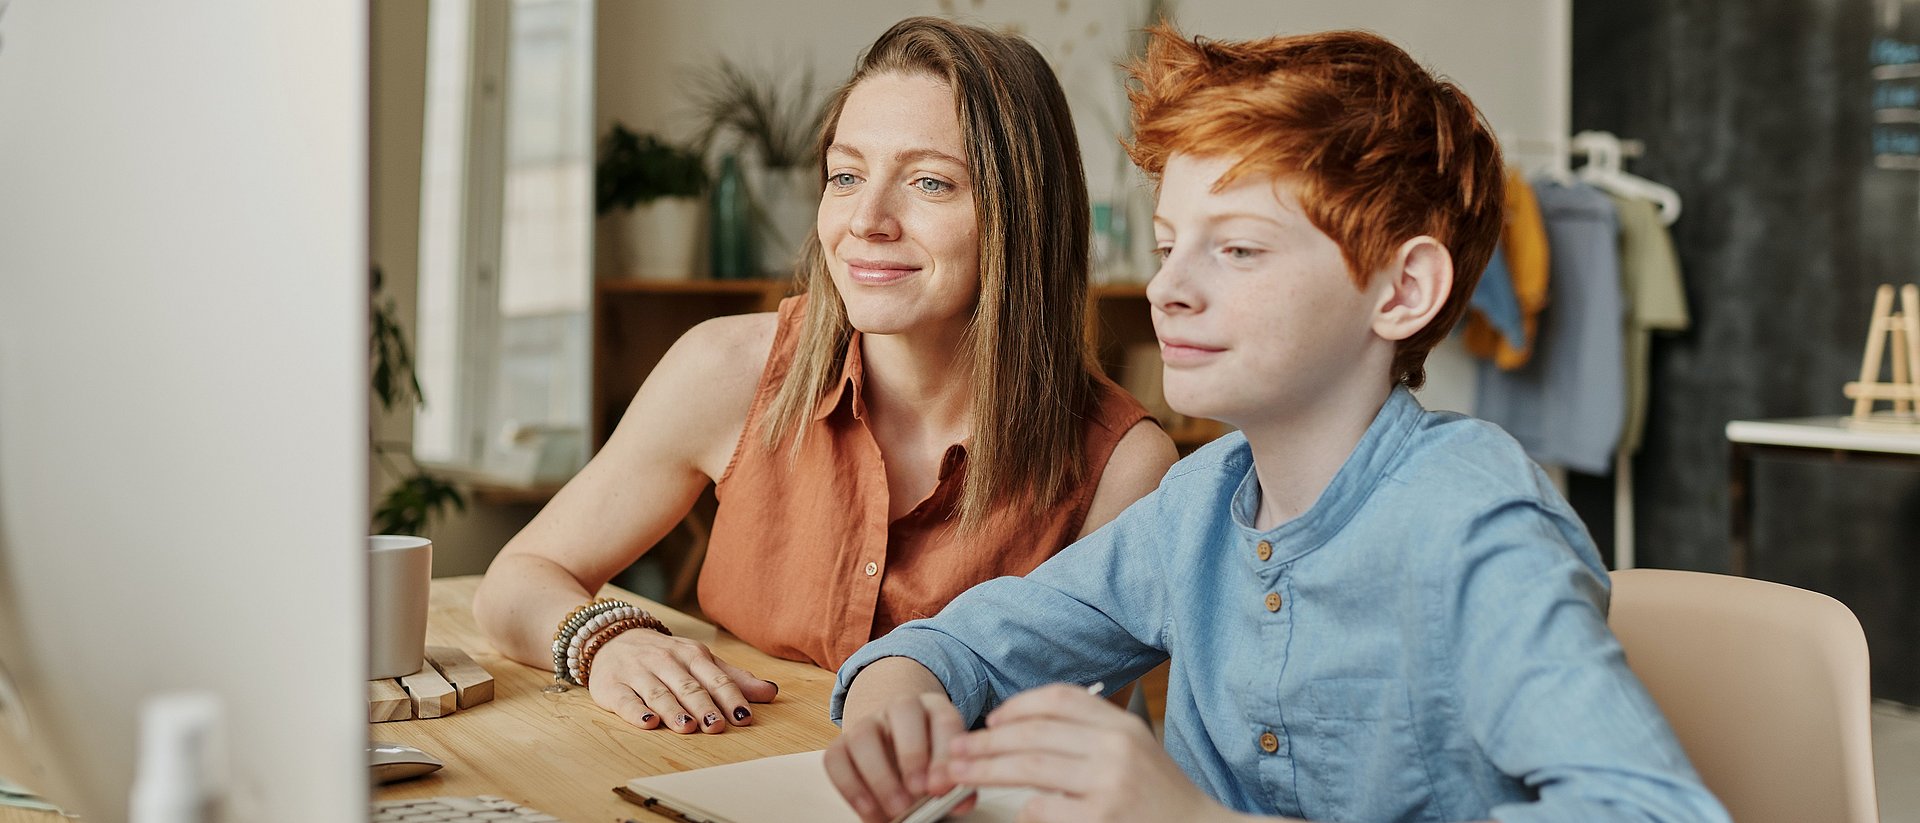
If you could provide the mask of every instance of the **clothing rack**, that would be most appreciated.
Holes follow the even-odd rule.
[[[1670,225],[1680,216],[1680,197],[1673,189],[1625,172],[1623,160],[1644,157],[1647,148],[1642,140],[1620,138],[1608,132],[1585,131],[1568,138],[1557,136],[1543,138],[1508,135],[1498,135],[1503,151],[1511,158],[1530,158],[1534,162],[1518,164],[1530,174],[1544,174],[1566,184],[1577,179],[1609,192],[1651,200],[1659,207],[1663,222]],[[1636,566],[1635,511],[1633,492],[1633,457],[1617,448],[1614,460],[1614,568],[1628,569]],[[1561,466],[1549,467],[1550,474],[1563,493],[1566,489],[1566,472]],[[1575,157],[1587,161],[1579,170],[1571,168]]]

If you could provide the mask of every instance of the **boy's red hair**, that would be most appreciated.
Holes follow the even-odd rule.
[[[1397,345],[1392,370],[1394,380],[1416,389],[1424,383],[1426,356],[1465,314],[1475,283],[1491,257],[1501,229],[1503,192],[1502,161],[1496,140],[1474,105],[1458,87],[1434,77],[1398,46],[1370,32],[1340,31],[1233,42],[1187,39],[1165,22],[1151,28],[1147,58],[1129,67],[1134,139],[1127,147],[1133,161],[1157,181],[1172,153],[1240,158],[1218,182],[1218,189],[1248,174],[1291,177],[1299,183],[1299,196],[1306,218],[1338,244],[1357,286],[1364,288],[1373,273],[1388,265],[1402,242],[1425,234],[1447,247],[1455,267],[1452,291],[1433,323]]]

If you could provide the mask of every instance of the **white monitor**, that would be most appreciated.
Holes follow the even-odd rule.
[[[95,821],[125,820],[142,700],[165,691],[208,690],[222,702],[231,766],[226,820],[327,821],[366,819],[364,570],[367,484],[367,3],[0,0],[0,670],[0,771]]]

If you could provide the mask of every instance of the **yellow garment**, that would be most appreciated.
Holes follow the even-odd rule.
[[[1464,332],[1464,344],[1470,353],[1493,362],[1504,371],[1523,367],[1531,357],[1540,314],[1547,304],[1549,275],[1549,248],[1543,219],[1530,184],[1519,173],[1509,172],[1505,182],[1504,207],[1505,219],[1500,242],[1512,280],[1513,291],[1520,309],[1524,341],[1520,347],[1512,346],[1483,316],[1470,312]]]

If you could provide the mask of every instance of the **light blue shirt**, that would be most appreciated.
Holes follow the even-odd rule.
[[[1404,389],[1396,389],[1318,502],[1303,515],[1270,530],[1253,528],[1261,494],[1245,436],[1232,433],[1172,466],[1158,489],[1024,578],[1001,577],[968,590],[934,618],[909,622],[858,651],[840,670],[830,712],[838,723],[847,686],[861,668],[885,656],[910,656],[938,675],[963,717],[973,724],[1012,694],[1050,682],[1124,684],[1171,657],[1165,736],[1166,751],[1203,791],[1237,811],[1343,821],[1726,821],[1726,813],[1702,785],[1605,624],[1609,580],[1581,523],[1519,446],[1494,425],[1453,414],[1428,412]]]

